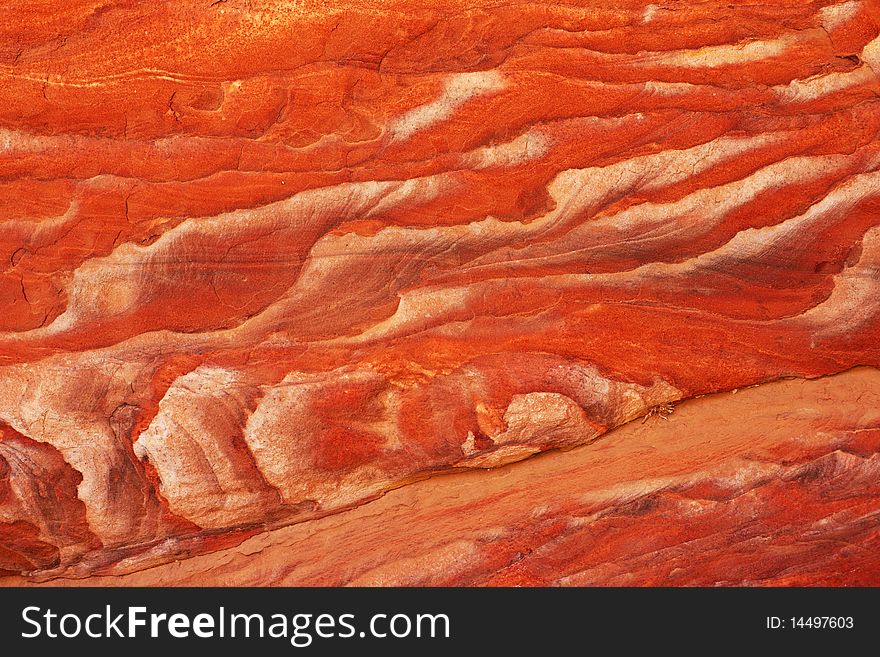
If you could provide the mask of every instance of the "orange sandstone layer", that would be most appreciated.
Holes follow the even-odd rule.
[[[678,406],[669,420],[636,421],[611,432],[596,443],[563,452],[556,451],[487,472],[442,475],[388,492],[381,499],[331,516],[259,534],[235,547],[138,572],[49,583],[104,585],[634,585],[880,585],[880,370],[861,368],[817,381],[787,380],[689,401]],[[132,567],[119,563],[111,572],[126,573]]]
[[[87,577],[229,548],[268,530],[341,512],[420,478],[469,467],[490,486],[486,471],[548,450],[585,444],[662,404],[786,377],[818,377],[880,362],[880,8],[879,0],[668,3],[579,1],[525,4],[474,1],[331,0],[126,3],[29,1],[7,3],[0,26],[0,572],[34,577]],[[831,571],[807,572],[801,578],[825,582]],[[724,416],[721,421],[747,427],[750,417]],[[858,495],[867,481],[854,477],[847,492]]]

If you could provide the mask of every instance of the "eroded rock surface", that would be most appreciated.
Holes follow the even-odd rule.
[[[530,552],[514,565],[500,548],[478,548],[464,527],[478,518],[440,504],[436,559],[467,563],[448,583],[640,582],[710,580],[726,558],[730,581],[862,582],[864,570],[835,576],[844,541],[804,541],[790,576],[737,554],[737,518],[795,537],[824,521],[868,550],[863,523],[876,523],[870,412],[877,393],[871,369],[823,383],[776,386],[832,386],[841,409],[804,405],[858,437],[829,435],[790,398],[791,423],[764,435],[754,409],[720,405],[716,415],[680,434],[658,416],[634,429],[607,433],[660,405],[786,378],[809,379],[880,364],[880,10],[877,0],[729,3],[566,2],[504,5],[496,2],[245,1],[118,4],[73,0],[11,3],[0,36],[0,572],[36,580],[128,572],[197,554],[241,554],[236,547],[336,513],[365,513],[385,491],[471,468],[477,499],[505,480],[485,469],[501,467],[526,481],[547,462],[538,452],[587,445],[579,454],[604,454],[605,437],[635,435],[652,449],[676,454],[646,507],[627,512],[615,496],[585,502],[597,517],[551,548]],[[680,577],[629,544],[651,526],[661,544],[682,522],[700,507],[716,532],[699,554],[718,553],[717,566],[694,564]],[[399,581],[406,567],[381,556],[369,569],[328,562],[309,575],[274,552],[278,571],[268,581]],[[614,486],[651,486],[622,459],[565,481],[588,498]],[[188,561],[193,581],[262,581],[236,556],[240,577],[209,555]],[[494,525],[533,537],[545,521],[528,522],[513,502]],[[717,453],[710,428],[740,431],[730,453]],[[412,581],[438,581],[414,561]],[[712,483],[716,468],[738,484]],[[772,455],[749,461],[749,444]],[[617,558],[631,561],[626,573],[608,565]],[[802,438],[819,452],[790,447]]]

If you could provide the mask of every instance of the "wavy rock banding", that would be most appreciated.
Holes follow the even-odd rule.
[[[471,485],[471,495],[502,488],[492,470],[558,478],[571,496],[600,494],[590,478],[563,476],[567,458],[594,469],[603,490],[645,481],[653,459],[647,446],[645,474],[586,455],[617,445],[639,425],[638,440],[674,451],[682,448],[673,483],[657,484],[638,513],[609,492],[564,549],[567,533],[535,537],[544,520],[525,521],[522,507],[501,505],[531,551],[515,569],[489,537],[473,538],[468,513],[417,497],[448,521],[438,522],[435,562],[472,564],[448,570],[450,583],[880,583],[871,559],[831,575],[843,552],[835,540],[807,542],[792,572],[757,571],[759,558],[736,560],[734,523],[724,515],[753,514],[777,540],[807,535],[806,518],[786,516],[782,498],[799,494],[812,522],[837,526],[843,537],[866,550],[876,541],[876,370],[880,366],[880,4],[877,1],[514,4],[441,0],[429,8],[403,0],[14,4],[0,39],[0,570],[10,582],[122,576],[183,559],[195,581],[242,581],[252,584],[291,583],[441,583],[417,549],[404,565],[370,551],[370,568],[334,561],[264,583],[258,567],[212,576],[219,560],[261,537],[288,541],[296,527],[323,527],[335,516],[362,529],[359,513],[396,488]],[[663,404],[700,405],[692,399],[760,384],[792,407],[762,417],[757,406],[717,408],[738,458],[688,437],[722,429],[706,419],[675,433],[681,414],[635,421]],[[632,536],[690,524],[703,512],[722,543],[674,542],[683,560],[691,549],[739,564],[722,571],[705,564],[679,579],[627,545]],[[827,409],[821,397],[792,396],[792,386],[831,386],[841,409]],[[391,511],[385,540],[413,541]],[[750,542],[750,554],[767,555],[780,546]],[[544,475],[541,452],[563,450]],[[747,442],[766,452],[752,468]],[[629,576],[608,564],[632,558]]]

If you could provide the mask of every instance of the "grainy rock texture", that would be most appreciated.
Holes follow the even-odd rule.
[[[379,500],[320,519],[258,534],[235,547],[124,575],[49,583],[117,585],[594,585],[877,585],[880,559],[880,370],[861,369],[815,381],[787,380],[680,404],[670,421],[633,422],[608,434],[600,442],[565,452],[553,452],[497,469],[439,476],[391,491]]]
[[[878,583],[878,373],[880,347],[880,1],[662,2],[580,0],[531,4],[476,1],[185,0],[149,3],[30,0],[4,3],[0,25],[0,569],[7,581],[100,582],[171,582],[178,572],[186,583],[440,583],[449,584]],[[372,537],[352,554],[352,535]]]

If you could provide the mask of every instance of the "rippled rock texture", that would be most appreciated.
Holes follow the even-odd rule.
[[[576,1],[558,3],[200,0],[149,2],[6,2],[0,30],[0,565],[6,583],[483,584],[880,584],[880,471],[880,10],[878,0],[667,3]]]

